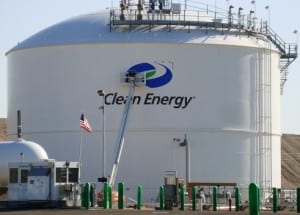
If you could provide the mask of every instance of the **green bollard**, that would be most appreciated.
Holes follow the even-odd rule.
[[[258,210],[260,211],[262,205],[261,204],[260,196],[261,192],[259,187],[257,185],[258,192],[257,190],[258,194]]]
[[[297,188],[297,213],[300,213],[300,188]]]
[[[90,189],[90,203],[91,207],[95,207],[95,184],[91,184]]]
[[[120,182],[118,185],[118,209],[124,209],[124,183]]]
[[[108,202],[108,208],[112,209],[112,190],[111,186],[107,186],[107,190]]]
[[[180,190],[180,210],[184,211],[182,210],[184,210],[184,202],[185,204],[184,199],[184,187],[181,187]]]
[[[81,207],[85,207],[85,202],[84,195],[85,197],[84,189],[84,185],[82,184],[80,185],[81,193]]]
[[[164,210],[164,189],[161,185],[159,191],[160,206],[160,210]]]
[[[103,208],[106,209],[108,208],[108,184],[109,183],[105,182],[103,184]]]
[[[275,214],[278,210],[278,192],[277,188],[273,188],[272,191],[273,189],[273,211]]]
[[[195,211],[196,209],[196,188],[194,187],[192,187],[192,210]]]
[[[249,214],[252,215],[259,215],[259,204],[260,199],[259,196],[259,190],[258,186],[254,183],[251,183],[249,186]]]
[[[240,211],[240,188],[239,187],[235,187],[235,209],[237,212]]]
[[[213,211],[217,211],[217,188],[215,185],[213,188]]]
[[[137,188],[137,209],[140,210],[141,208],[141,206],[142,202],[141,204],[142,200],[142,188],[143,187],[139,186]]]
[[[84,187],[83,198],[83,207],[85,207],[87,209],[91,208],[90,207],[90,183],[86,183]]]
[[[110,209],[112,209],[112,187],[110,186],[108,186],[108,204]]]

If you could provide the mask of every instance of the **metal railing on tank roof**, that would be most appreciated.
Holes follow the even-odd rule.
[[[137,26],[145,25],[152,26],[164,25],[168,27],[173,26],[193,26],[211,28],[243,28],[243,23],[236,24],[229,22],[226,17],[219,16],[211,16],[204,11],[188,10],[180,11],[176,12],[167,10],[144,10],[140,11],[136,9],[121,10],[119,9],[112,9],[110,17],[110,26],[128,26],[130,30]]]

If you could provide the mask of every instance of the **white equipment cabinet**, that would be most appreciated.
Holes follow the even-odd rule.
[[[27,201],[43,203],[49,203],[54,206],[75,207],[81,207],[81,200],[80,195],[81,195],[79,182],[80,168],[79,162],[61,161],[55,161],[53,158],[38,162],[11,162],[8,164],[9,170],[8,195],[8,201]]]

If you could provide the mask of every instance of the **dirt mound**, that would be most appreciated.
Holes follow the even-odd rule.
[[[281,155],[282,167],[281,166],[282,174],[282,187],[285,188],[295,188],[300,187],[300,164],[299,166],[300,160],[300,135],[288,134],[283,134],[282,137],[281,151]]]
[[[7,140],[7,132],[6,119],[2,118],[0,118],[0,141]]]

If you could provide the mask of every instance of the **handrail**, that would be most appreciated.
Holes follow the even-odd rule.
[[[283,54],[282,58],[296,58],[297,56],[297,44],[293,43],[290,43],[288,44],[276,33],[275,32],[269,25],[266,25],[266,34],[269,40],[273,42],[273,43]]]

